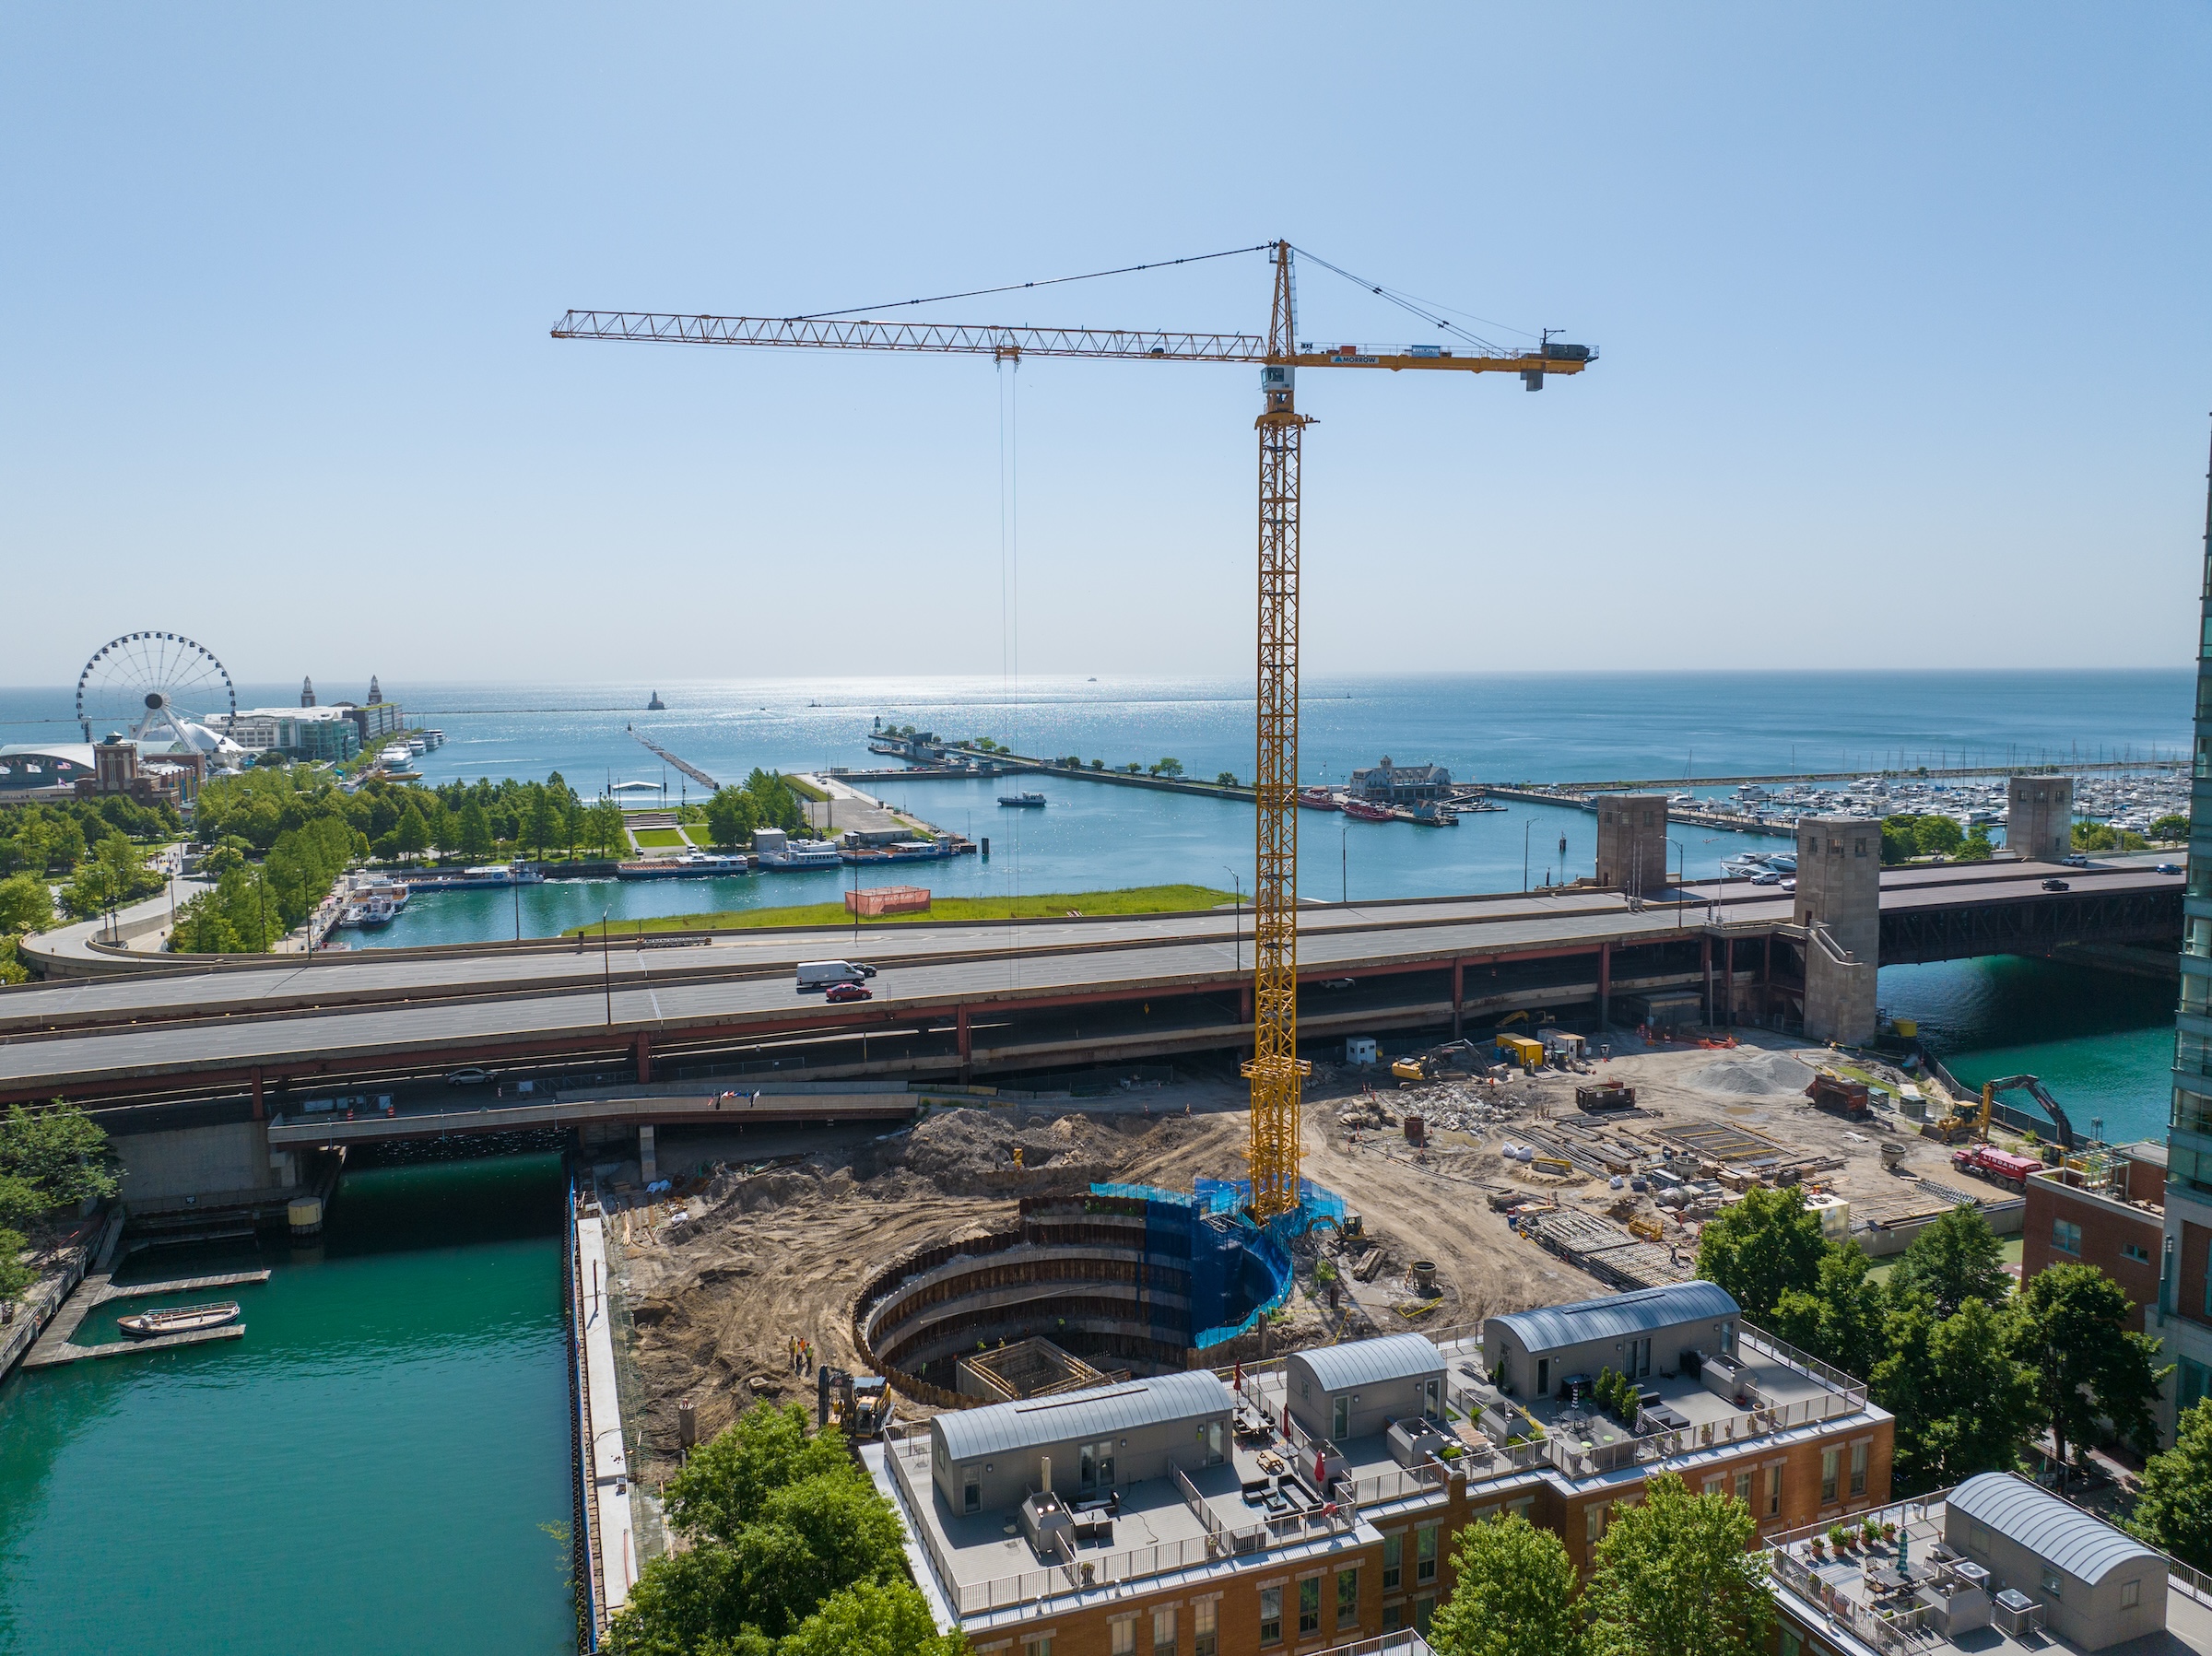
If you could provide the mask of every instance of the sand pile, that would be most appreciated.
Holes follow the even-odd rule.
[[[1745,1051],[1702,1065],[1683,1078],[1688,1085],[1707,1093],[1731,1097],[1770,1097],[1784,1094],[1801,1094],[1812,1078],[1812,1070],[1802,1061],[1787,1051]]]

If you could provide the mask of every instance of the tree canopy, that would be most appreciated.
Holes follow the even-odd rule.
[[[1818,1286],[1825,1244],[1818,1216],[1806,1208],[1804,1192],[1796,1187],[1776,1190],[1755,1187],[1706,1225],[1700,1243],[1698,1275],[1723,1287],[1735,1298],[1746,1317],[1763,1324],[1771,1321],[1782,1296],[1793,1290],[1810,1292]]]
[[[2148,1459],[2130,1527],[2147,1541],[2198,1569],[2212,1569],[2212,1398],[2196,1403],[2180,1414],[2173,1448]]]
[[[1918,1295],[1925,1298],[1940,1319],[1954,1315],[1968,1298],[1976,1298],[1994,1307],[2005,1303],[2012,1284],[2004,1268],[2002,1244],[1976,1207],[1963,1203],[1940,1216],[1915,1238],[1892,1270],[1888,1286],[1894,1301]]]
[[[1661,1473],[1649,1478],[1641,1503],[1614,1509],[1609,1526],[1596,1548],[1594,1569],[1585,1591],[1591,1656],[1763,1656],[1774,1615],[1772,1594],[1760,1562],[1747,1551],[1757,1538],[1757,1523],[1747,1508],[1731,1495],[1693,1495],[1677,1474]]]
[[[1952,1486],[1982,1472],[2013,1469],[2018,1464],[2020,1445],[2042,1422],[2034,1373],[2012,1356],[2006,1316],[1978,1298],[1966,1299],[1948,1318],[1939,1318],[1925,1298],[1913,1298],[1890,1316],[1888,1326],[1889,1355],[1872,1371],[1871,1389],[1876,1401],[1897,1415],[1894,1481],[1903,1490],[1924,1490]]]
[[[905,1576],[903,1533],[896,1516],[834,1434],[809,1435],[803,1409],[759,1404],[699,1450],[666,1487],[669,1517],[689,1544],[649,1562],[609,1632],[606,1649],[628,1656],[827,1656],[830,1651],[859,1650],[866,1656],[958,1656],[965,1641],[936,1636],[926,1604]]]
[[[2018,1298],[2011,1322],[2013,1355],[2036,1371],[2040,1404],[2049,1422],[2058,1460],[2065,1462],[2068,1444],[2089,1441],[2101,1419],[2110,1419],[2121,1438],[2147,1450],[2156,1441],[2151,1409],[2168,1368],[2155,1367],[2159,1342],[2126,1329],[2132,1303],[2119,1285],[2089,1264],[2063,1264],[2046,1268],[2029,1280]]]
[[[1452,1594],[1433,1614],[1428,1638],[1439,1656],[1581,1656],[1585,1645],[1581,1609],[1576,1604],[1577,1572],[1561,1540],[1551,1531],[1535,1526],[1517,1513],[1469,1524],[1459,1532],[1453,1543],[1454,1586]]]

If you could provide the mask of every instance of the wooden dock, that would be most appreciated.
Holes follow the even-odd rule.
[[[87,1276],[22,1361],[26,1370],[56,1367],[74,1362],[242,1337],[243,1323],[140,1340],[127,1340],[90,1346],[76,1344],[73,1338],[88,1316],[106,1302],[126,1298],[179,1296],[213,1288],[266,1282],[272,1272],[265,1269],[117,1286],[105,1271]]]

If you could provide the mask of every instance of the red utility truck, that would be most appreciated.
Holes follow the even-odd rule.
[[[1951,1158],[1953,1166],[1960,1170],[1972,1172],[2017,1191],[2024,1191],[2026,1180],[2042,1169],[2043,1164],[2036,1157],[2006,1152],[1985,1145],[1973,1145],[1954,1153]]]

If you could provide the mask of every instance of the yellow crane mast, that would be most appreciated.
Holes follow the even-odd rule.
[[[1300,502],[1302,431],[1309,419],[1295,409],[1297,369],[1353,368],[1516,374],[1534,391],[1550,375],[1580,373],[1596,356],[1588,347],[1543,340],[1535,351],[1410,346],[1316,345],[1297,339],[1293,248],[1286,240],[1267,245],[1274,269],[1273,300],[1267,335],[897,322],[834,316],[776,318],[571,310],[552,330],[553,337],[688,345],[876,350],[982,355],[1002,360],[1030,356],[1259,364],[1264,409],[1258,418],[1259,452],[1257,711],[1253,1056],[1242,1069],[1252,1086],[1249,1156],[1254,1218],[1263,1222],[1299,1206],[1300,1091],[1311,1065],[1298,1057],[1297,909]],[[1400,296],[1361,283],[1465,341],[1473,337]]]

